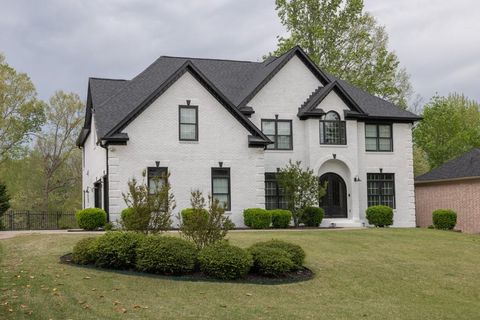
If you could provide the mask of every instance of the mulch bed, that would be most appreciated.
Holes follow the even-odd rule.
[[[60,263],[71,265],[82,268],[88,268],[108,272],[112,272],[122,274],[130,274],[140,276],[150,277],[180,281],[195,281],[218,282],[245,283],[271,285],[293,283],[305,281],[312,279],[314,275],[313,271],[305,267],[297,271],[289,273],[282,277],[267,277],[263,275],[252,273],[248,274],[245,278],[237,280],[222,280],[210,278],[200,271],[179,276],[171,276],[146,273],[133,270],[127,270],[105,269],[97,268],[92,265],[81,265],[75,264],[72,260],[72,254],[68,253],[60,257]]]

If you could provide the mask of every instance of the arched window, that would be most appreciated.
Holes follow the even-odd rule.
[[[328,111],[325,116],[323,120],[320,120],[320,144],[335,145],[346,145],[346,125],[345,121],[341,121],[341,119],[338,113],[334,111]]]

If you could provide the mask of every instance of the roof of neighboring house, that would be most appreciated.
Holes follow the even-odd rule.
[[[97,132],[100,139],[107,139],[118,133],[146,107],[157,97],[161,94],[186,71],[192,72],[237,119],[256,137],[270,142],[252,122],[245,117],[255,111],[247,104],[256,93],[294,56],[299,57],[302,61],[324,86],[334,83],[335,90],[343,93],[346,97],[366,112],[361,112],[363,117],[377,116],[375,117],[398,119],[402,121],[414,121],[419,119],[416,115],[401,109],[388,102],[373,96],[344,82],[326,74],[317,67],[303,51],[300,47],[295,47],[288,52],[278,57],[271,57],[262,62],[228,60],[162,56],[131,80],[121,80],[94,78],[89,78],[89,98],[84,129],[89,130],[91,113],[88,108],[94,108]],[[77,144],[82,145],[88,135],[88,132],[77,139]],[[318,98],[314,92],[310,97],[318,103]],[[315,104],[311,102],[305,103],[311,106]]]
[[[421,183],[453,180],[457,180],[480,177],[480,148],[476,148],[458,157],[453,159],[434,169],[429,172],[415,178],[415,183]]]

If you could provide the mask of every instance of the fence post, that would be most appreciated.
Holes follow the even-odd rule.
[[[10,220],[10,228],[11,230],[15,230],[14,227],[14,211],[11,211]]]

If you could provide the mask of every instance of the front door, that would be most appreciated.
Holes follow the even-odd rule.
[[[346,186],[344,180],[338,175],[332,172],[323,174],[320,178],[320,184],[322,185],[327,181],[327,190],[325,196],[320,199],[320,205],[325,211],[325,218],[347,218],[347,197]]]

